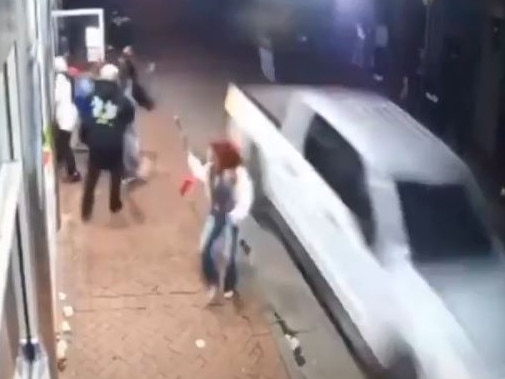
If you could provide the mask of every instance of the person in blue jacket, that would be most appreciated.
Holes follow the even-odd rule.
[[[92,77],[88,75],[83,75],[75,78],[74,89],[74,102],[78,110],[79,115],[81,122],[81,127],[79,134],[81,142],[86,144],[86,133],[89,128],[89,122],[92,118],[92,95],[94,91],[94,81]]]

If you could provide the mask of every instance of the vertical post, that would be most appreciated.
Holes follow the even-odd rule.
[[[100,9],[98,12],[99,24],[99,28],[102,32],[102,39],[101,54],[101,58],[103,62],[105,59],[105,45],[106,47],[105,38],[105,32],[106,34],[105,27],[104,13],[103,9]]]
[[[428,120],[429,128],[433,127],[431,119],[426,113],[426,102],[428,99],[431,103],[433,100],[432,94],[428,94],[428,80],[429,64],[431,44],[430,45],[431,37],[432,7],[433,0],[422,0],[426,8],[425,17],[425,21],[424,40],[421,59],[419,77],[420,81],[418,91],[419,91],[418,98],[418,113],[425,122]]]
[[[427,53],[429,49],[430,45],[430,33],[429,33],[431,22],[431,12],[433,0],[422,0],[426,7],[425,24],[424,49],[424,62],[426,62],[426,59],[428,55]]]

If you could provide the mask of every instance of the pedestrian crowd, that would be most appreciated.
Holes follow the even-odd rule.
[[[81,205],[81,219],[87,223],[92,217],[95,189],[102,171],[108,172],[110,176],[109,210],[116,214],[122,210],[121,192],[122,184],[128,185],[133,181],[145,180],[140,173],[140,145],[138,129],[135,119],[136,107],[141,106],[148,110],[154,109],[154,102],[140,81],[132,47],[125,47],[119,57],[112,61],[94,66],[86,73],[79,72],[69,67],[65,58],[60,56],[55,59],[55,90],[56,146],[58,161],[65,164],[68,182],[80,182],[81,176],[76,165],[71,139],[76,135],[89,151]],[[206,162],[199,160],[187,145],[187,163],[193,180],[203,183],[210,204],[208,214],[202,230],[200,246],[203,277],[210,290],[211,303],[218,302],[221,297],[231,299],[236,291],[237,276],[236,259],[238,247],[239,226],[248,215],[253,202],[253,186],[238,150],[228,139],[213,141],[209,146]]]
[[[81,180],[81,176],[76,166],[72,143],[73,136],[78,134],[79,140],[89,148],[89,156],[82,203],[82,220],[90,220],[93,208],[95,187],[102,171],[108,171],[111,177],[110,186],[110,211],[115,212],[121,211],[122,205],[120,196],[122,180],[126,184],[143,178],[139,175],[140,161],[140,153],[139,138],[135,118],[135,107],[141,106],[149,110],[153,109],[153,101],[139,82],[132,49],[126,48],[116,62],[98,64],[83,74],[68,66],[65,58],[60,56],[55,59],[55,114],[57,127],[56,134],[56,146],[58,161],[65,163],[68,181],[77,182]]]

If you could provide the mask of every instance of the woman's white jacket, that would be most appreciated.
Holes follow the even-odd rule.
[[[242,221],[249,215],[254,199],[254,191],[252,181],[245,167],[239,166],[236,170],[235,201],[235,205],[233,209],[229,214],[230,219],[234,224],[238,224]],[[203,163],[195,156],[190,152],[187,159],[189,167],[194,177],[196,178],[204,184],[206,191],[207,197],[210,197],[210,174],[211,162]]]

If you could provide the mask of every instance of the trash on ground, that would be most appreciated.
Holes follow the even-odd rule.
[[[71,331],[71,327],[69,322],[65,320],[61,324],[61,329],[63,333],[70,333]]]
[[[286,334],[285,337],[287,340],[292,351],[293,351],[300,347],[300,342],[296,337],[289,335]]]
[[[67,358],[68,344],[65,340],[61,339],[60,338],[57,342],[56,349],[57,363],[57,367],[60,372],[64,371],[67,365]]]
[[[201,339],[197,339],[195,342],[195,344],[198,348],[202,349],[206,347],[206,343],[205,340]]]
[[[68,344],[64,339],[60,339],[57,343],[56,349],[57,355],[57,359],[62,359],[66,358],[67,353],[68,349]]]
[[[64,316],[68,318],[68,317],[72,317],[74,314],[74,310],[72,306],[64,306],[63,308],[63,312]]]

